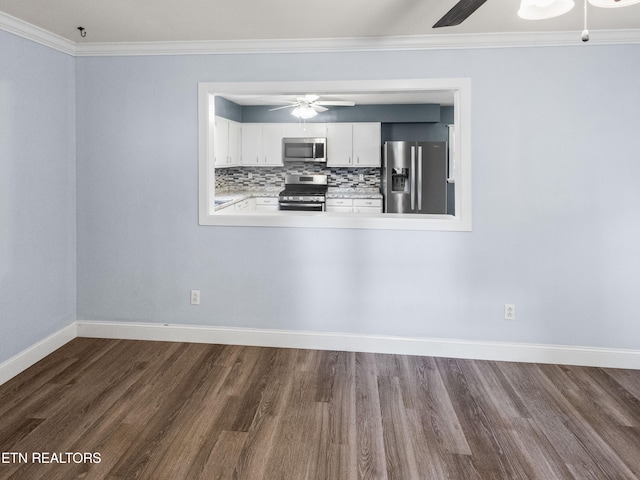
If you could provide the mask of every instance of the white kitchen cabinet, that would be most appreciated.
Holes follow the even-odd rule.
[[[282,155],[282,142],[283,134],[280,124],[262,124],[262,157],[263,161],[260,165],[275,166],[283,166]]]
[[[234,206],[234,213],[244,213],[251,212],[255,210],[255,198],[248,198],[235,203]]]
[[[377,167],[381,165],[380,158],[381,144],[380,123],[333,123],[327,125],[327,149],[328,155],[327,166],[334,167]]]
[[[353,200],[346,198],[328,198],[326,201],[326,212],[341,213],[353,213]]]
[[[244,166],[282,166],[282,155],[281,151],[282,137],[282,128],[280,124],[271,124],[247,123],[242,125],[242,156],[241,164]]]
[[[215,116],[214,146],[214,162],[216,167],[225,167],[240,165],[241,141],[241,128],[240,123],[220,117]]]
[[[276,197],[255,197],[255,211],[278,211],[279,207],[279,199]]]
[[[242,124],[241,137],[241,165],[248,166],[260,165],[260,161],[262,160],[263,140],[262,135],[262,124]]]
[[[369,199],[359,198],[353,200],[353,213],[382,213],[382,199]]]
[[[353,166],[353,125],[349,123],[332,123],[327,125],[327,166],[342,166],[349,167]]]
[[[382,213],[382,199],[376,198],[328,198],[326,201],[326,212],[343,213]]]
[[[353,158],[355,167],[381,167],[381,127],[380,123],[353,123]]]

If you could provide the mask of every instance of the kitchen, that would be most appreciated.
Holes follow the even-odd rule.
[[[215,215],[281,215],[293,212],[322,212],[326,215],[377,215],[391,213],[455,215],[455,180],[448,149],[454,121],[453,95],[446,91],[425,93],[332,94],[327,96],[295,95],[216,95],[214,104],[216,113],[209,132],[209,139],[213,138],[213,153],[215,169]],[[386,166],[386,160],[392,162],[392,145],[406,148],[404,164]],[[421,163],[419,155],[430,145],[436,145],[443,153],[436,158]],[[426,168],[434,161],[438,168]],[[300,115],[301,103],[307,110]],[[392,202],[394,196],[405,201]],[[310,110],[309,99],[316,111]],[[428,144],[414,144],[425,140]]]

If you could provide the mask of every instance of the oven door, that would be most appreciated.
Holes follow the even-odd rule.
[[[296,202],[282,202],[282,200],[279,204],[279,211],[306,211],[321,212],[325,210],[324,205],[326,204],[323,202],[312,202],[308,203]]]

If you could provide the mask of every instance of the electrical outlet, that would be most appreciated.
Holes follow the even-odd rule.
[[[200,303],[200,290],[191,290],[190,303],[193,305],[199,305]]]
[[[247,178],[250,179],[254,178],[253,177],[253,176],[252,172],[248,172],[247,174]]]
[[[360,182],[364,181],[364,174],[359,174],[358,177],[359,181],[362,181]]]
[[[514,320],[515,318],[515,305],[513,304],[505,304],[504,307],[504,316],[505,320]]]

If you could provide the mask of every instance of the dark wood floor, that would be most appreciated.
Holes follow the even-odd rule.
[[[78,338],[0,387],[0,454],[0,479],[246,479],[250,480],[355,479],[625,479],[640,478],[640,371],[634,371],[391,355],[177,343],[128,341]],[[33,452],[58,453],[63,461],[66,454],[99,452],[101,463],[73,463],[33,463]],[[7,463],[12,452],[28,455],[26,464],[17,457]]]

